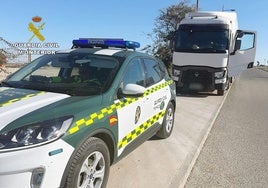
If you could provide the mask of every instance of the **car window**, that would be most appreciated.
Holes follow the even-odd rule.
[[[145,79],[143,68],[141,63],[141,59],[137,58],[131,61],[126,70],[125,75],[123,79],[123,86],[130,83],[135,84],[142,86],[145,86],[145,82],[144,77]]]
[[[47,91],[70,94],[74,96],[83,96],[99,94],[106,91],[110,86],[116,74],[119,67],[119,63],[118,60],[112,57],[95,55],[88,53],[75,53],[71,54],[65,53],[60,54],[42,56],[21,69],[9,78],[6,83],[11,87],[16,87],[28,89]]]
[[[30,74],[25,77],[24,80],[25,80],[29,81],[30,79],[35,77],[36,79],[39,76],[44,76],[44,75],[48,77],[57,77],[59,75],[61,68],[62,67],[56,67],[52,66],[52,63],[50,62],[49,61],[46,65],[42,66],[35,70]]]
[[[164,71],[162,66],[156,61],[148,58],[149,59],[144,59],[144,64],[146,76],[146,87],[148,87],[155,84],[163,79],[165,71]]]

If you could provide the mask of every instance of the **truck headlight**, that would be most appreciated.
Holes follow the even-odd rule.
[[[181,73],[181,71],[179,70],[174,69],[173,74],[174,76],[179,77]]]
[[[225,75],[225,71],[220,71],[222,72],[215,72],[215,78],[220,79],[224,77]]]
[[[0,133],[0,150],[3,149],[10,149],[14,148],[31,146],[36,144],[40,144],[53,141],[57,139],[63,135],[70,126],[72,122],[73,118],[74,117],[66,116],[68,117],[63,117],[36,123],[17,128],[3,133]]]

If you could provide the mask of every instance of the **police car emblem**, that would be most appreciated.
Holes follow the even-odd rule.
[[[140,117],[141,111],[141,109],[139,105],[136,109],[135,118],[135,125],[137,123]]]
[[[160,110],[163,110],[165,105],[165,102],[163,100],[160,106]]]

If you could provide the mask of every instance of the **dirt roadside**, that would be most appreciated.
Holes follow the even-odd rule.
[[[20,68],[15,67],[17,68],[13,67],[7,67],[6,66],[5,71],[2,71],[1,69],[0,74],[0,81],[4,80],[7,76],[13,73],[19,69]]]

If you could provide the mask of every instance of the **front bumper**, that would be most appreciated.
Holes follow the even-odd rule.
[[[214,73],[224,71],[227,69],[223,68],[202,67],[194,66],[184,66],[182,67],[173,65],[173,74],[172,78],[176,83],[177,88],[182,88],[186,90],[205,91],[205,92],[209,91],[210,92],[215,90],[216,89],[224,89],[225,87],[227,78],[225,76],[221,78],[216,78]]]
[[[33,173],[40,169],[44,169],[44,174],[42,178],[42,182],[40,188],[56,188],[60,186],[61,181],[65,168],[72,153],[74,149],[72,146],[65,142],[61,139],[45,145],[21,150],[5,152],[0,152],[0,187],[7,188],[23,187],[24,188],[31,188],[31,181]]]

